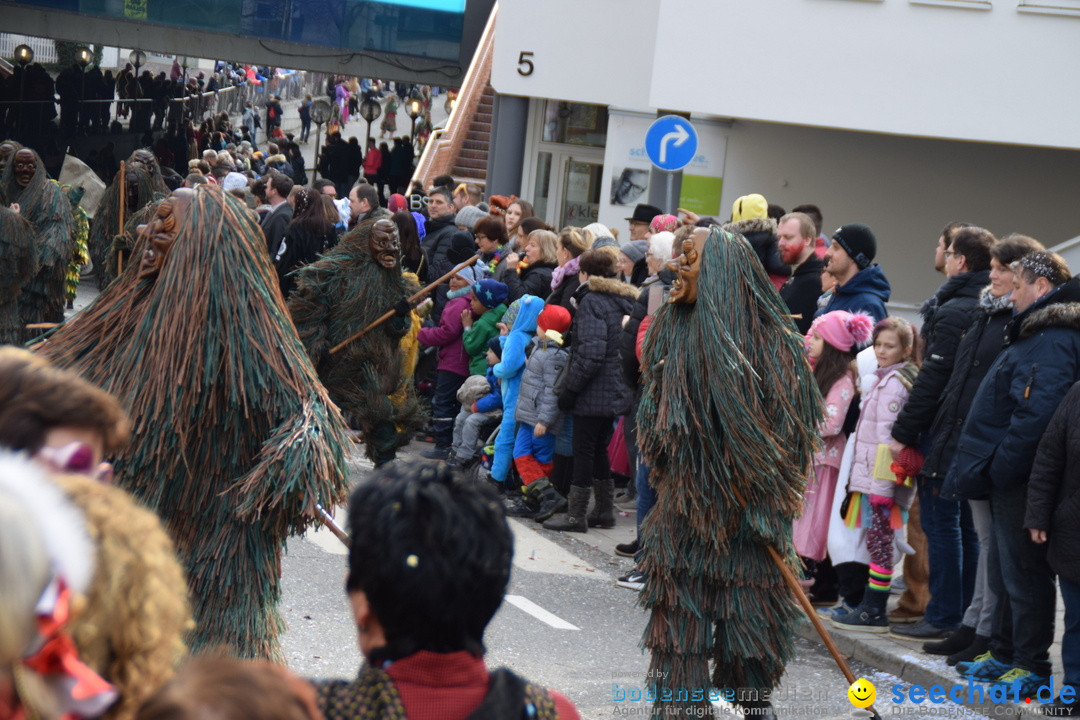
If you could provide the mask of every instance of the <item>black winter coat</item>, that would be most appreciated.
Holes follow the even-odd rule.
[[[780,288],[780,294],[792,315],[801,315],[800,319],[795,317],[794,322],[800,333],[806,335],[818,309],[817,302],[822,293],[821,288],[821,274],[825,263],[813,253],[804,262],[793,270],[792,277]]]
[[[508,303],[512,302],[527,294],[533,295],[545,301],[551,293],[551,281],[553,272],[557,264],[541,261],[525,268],[520,274],[512,270],[507,273],[504,281],[508,288]]]
[[[336,243],[336,233],[333,226],[328,226],[323,234],[313,234],[296,222],[292,222],[283,238],[275,264],[283,298],[287,299],[295,287],[295,278],[292,274],[293,271],[315,260],[332,245]]]
[[[1080,279],[1073,278],[1015,317],[1008,330],[1009,345],[997,358],[981,384],[964,425],[943,490],[952,489],[962,498],[979,497],[995,488],[1014,488],[1026,484],[1029,478],[1038,442],[1065,394],[1080,378]]]
[[[769,218],[753,218],[722,224],[722,229],[742,235],[750,244],[768,274],[784,277],[791,275],[791,268],[783,262],[779,251],[776,221]]]
[[[1005,331],[1012,317],[1012,304],[1002,308],[992,305],[988,286],[980,296],[980,310],[974,322],[962,338],[956,352],[953,368],[931,430],[932,443],[924,462],[922,473],[926,477],[942,478],[947,474],[963,425],[980,384],[999,353],[1006,346]]]
[[[614,417],[630,411],[632,399],[631,390],[624,380],[620,366],[620,340],[623,330],[622,319],[631,312],[638,291],[632,285],[613,279],[593,277],[577,291],[578,309],[571,326],[572,342],[563,392],[576,397],[571,414],[589,417]]]
[[[979,313],[978,295],[989,282],[989,269],[977,272],[963,273],[949,278],[939,289],[932,300],[925,305],[922,311],[924,320],[922,331],[924,343],[924,359],[911,392],[892,428],[892,437],[904,445],[917,445],[933,423],[945,388],[953,369],[957,348],[963,334],[969,329]]]
[[[1054,571],[1074,582],[1080,582],[1080,383],[1074,384],[1059,406],[1041,439],[1032,469],[1027,491],[1027,504],[1024,528],[1046,530],[1048,535],[1047,560]]]
[[[580,281],[576,272],[572,274],[564,276],[558,287],[552,290],[546,301],[546,305],[558,305],[568,310],[573,318],[576,311],[576,307],[571,301],[571,299],[580,286]]]
[[[668,293],[676,277],[673,271],[666,269],[660,271],[655,281],[644,286],[639,293],[628,319],[624,326],[620,342],[620,356],[624,380],[633,390],[635,399],[639,398],[641,389],[640,380],[640,364],[637,357],[637,337],[641,323],[648,314],[650,296],[655,292],[660,294],[657,299],[660,305],[666,302]]]

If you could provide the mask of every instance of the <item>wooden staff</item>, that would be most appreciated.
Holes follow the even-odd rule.
[[[119,229],[118,234],[123,236],[125,228],[125,210],[127,186],[126,182],[125,161],[121,161],[119,173],[121,180],[119,203]],[[117,254],[117,278],[123,273],[123,251],[118,249]]]
[[[348,547],[350,546],[350,540],[348,534],[340,527],[329,513],[325,509],[321,504],[317,503],[315,505],[318,519],[340,540]]]
[[[407,298],[409,303],[412,304],[444,282],[448,280],[462,270],[478,262],[479,256],[475,255],[468,260],[460,264],[438,279]],[[346,346],[362,337],[368,332],[395,315],[395,310],[391,309],[383,314],[363,329],[330,349],[330,355],[335,354]]]
[[[805,592],[791,569],[778,552],[775,547],[768,545],[767,550],[806,615],[823,641],[830,654],[847,680],[849,684],[855,683],[856,679],[826,628],[817,614]],[[739,504],[745,509],[746,503],[736,487],[731,488]],[[874,718],[881,718],[872,704],[867,709],[872,712]]]

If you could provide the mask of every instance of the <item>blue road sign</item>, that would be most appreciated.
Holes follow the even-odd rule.
[[[668,115],[659,118],[650,125],[645,138],[645,149],[651,161],[658,169],[666,171],[679,171],[691,162],[698,149],[698,135],[689,120],[680,116]]]

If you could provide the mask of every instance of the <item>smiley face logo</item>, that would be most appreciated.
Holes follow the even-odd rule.
[[[857,708],[865,709],[873,704],[876,698],[876,690],[873,684],[864,678],[860,678],[850,685],[848,692],[849,701]]]

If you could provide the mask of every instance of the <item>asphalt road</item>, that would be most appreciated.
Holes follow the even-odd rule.
[[[506,665],[529,678],[565,693],[577,706],[583,718],[642,717],[648,715],[649,703],[615,699],[615,689],[643,688],[649,660],[639,646],[646,619],[635,592],[617,587],[614,580],[628,568],[626,560],[601,552],[589,543],[589,536],[545,531],[532,521],[510,520],[515,537],[513,571],[506,599],[487,630],[488,666]],[[346,559],[344,545],[325,529],[291,540],[283,565],[283,613],[290,628],[282,640],[288,664],[295,671],[306,677],[354,677],[361,661],[355,629],[344,593]],[[779,717],[830,719],[859,717],[847,697],[847,682],[822,646],[799,638],[797,660],[791,664],[774,700]],[[852,666],[854,674],[872,680],[882,697],[897,679],[861,665]],[[957,706],[948,705],[933,709],[950,717],[979,717]],[[352,481],[359,481],[371,466],[361,459],[352,463]],[[405,451],[410,455],[428,446],[415,444]],[[728,716],[739,716],[728,707]]]

